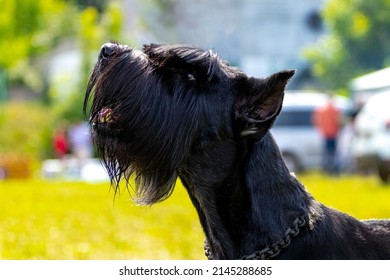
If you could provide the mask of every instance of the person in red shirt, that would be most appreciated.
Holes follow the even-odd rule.
[[[65,155],[69,153],[69,143],[67,135],[67,131],[65,127],[64,126],[60,126],[59,128],[54,131],[53,138],[53,144],[54,152],[57,158],[62,159]]]
[[[335,174],[338,170],[336,152],[337,142],[337,138],[340,130],[341,120],[341,114],[340,110],[336,107],[333,100],[330,95],[325,105],[317,108],[314,112],[313,117],[313,122],[316,127],[320,133],[324,141],[323,154],[323,162],[322,162],[324,171],[330,174]]]

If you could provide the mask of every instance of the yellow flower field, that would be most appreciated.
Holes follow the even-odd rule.
[[[124,259],[205,259],[203,251],[203,242],[204,236],[195,211],[183,187],[178,183],[172,197],[165,201],[151,207],[135,206],[125,188],[115,197],[108,183],[93,184],[85,183],[30,180],[28,181],[0,181],[0,259],[37,259],[41,260],[62,259],[86,259],[101,260]],[[350,176],[335,178],[328,178],[316,173],[299,176],[316,199],[328,205],[360,218],[390,218],[390,187],[381,185],[376,177],[364,177]]]

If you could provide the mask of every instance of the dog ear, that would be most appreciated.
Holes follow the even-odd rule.
[[[284,91],[288,81],[294,74],[296,70],[286,70],[274,74],[264,79],[251,78],[247,79],[244,90],[240,89],[240,93],[235,102],[235,117],[242,125],[240,134],[243,136],[262,136],[272,125],[277,116],[280,112],[283,103]]]

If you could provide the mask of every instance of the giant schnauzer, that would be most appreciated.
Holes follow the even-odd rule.
[[[376,220],[360,221],[348,215],[327,207],[315,200],[287,168],[269,130],[281,110],[285,87],[294,70],[281,71],[266,78],[249,77],[235,67],[230,66],[213,52],[183,45],[145,45],[141,51],[115,43],[108,43],[102,46],[99,57],[89,81],[84,104],[84,112],[89,114],[92,133],[95,145],[108,172],[113,186],[117,188],[122,179],[134,181],[137,203],[152,204],[170,197],[178,177],[182,181],[197,212],[206,237],[206,255],[212,259],[390,259],[390,220]]]

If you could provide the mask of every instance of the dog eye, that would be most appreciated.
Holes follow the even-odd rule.
[[[195,81],[196,80],[194,75],[191,73],[187,73],[186,79],[190,81]]]

